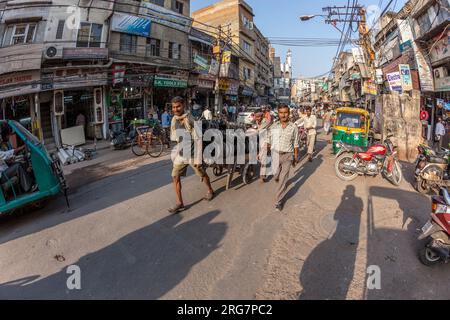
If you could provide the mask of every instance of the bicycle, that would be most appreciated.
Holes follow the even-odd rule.
[[[160,135],[155,135],[150,127],[140,127],[135,129],[137,134],[132,146],[132,153],[139,157],[147,154],[151,157],[156,158],[162,155],[164,145]]]

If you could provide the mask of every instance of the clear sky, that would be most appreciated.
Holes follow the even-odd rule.
[[[323,14],[322,8],[329,6],[343,6],[347,5],[347,0],[246,0],[248,4],[252,6],[254,11],[256,24],[266,37],[290,37],[313,38],[331,38],[339,40],[341,34],[330,25],[326,24],[323,18],[319,17],[306,22],[300,22],[299,16],[311,14]],[[333,47],[294,47],[290,49],[293,51],[293,67],[294,77],[304,76],[309,77],[317,76],[330,70],[337,48],[337,46]],[[369,19],[375,20],[380,13],[386,6],[390,0],[359,0],[358,3],[368,8],[368,13]],[[191,12],[216,2],[217,0],[191,0]],[[390,6],[391,11],[394,7],[397,12],[404,4],[406,0],[394,0]],[[274,46],[283,60],[289,47],[278,46]],[[342,24],[337,27],[342,27]]]

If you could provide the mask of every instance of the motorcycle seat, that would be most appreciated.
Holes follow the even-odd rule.
[[[362,147],[345,143],[342,143],[345,148],[351,151],[359,153],[366,153],[369,148],[367,147]]]
[[[448,160],[447,159],[434,156],[429,156],[429,161],[430,163],[443,164],[448,164]]]

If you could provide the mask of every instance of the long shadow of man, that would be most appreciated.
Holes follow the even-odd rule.
[[[311,253],[304,262],[300,276],[300,280],[303,291],[298,299],[319,299],[317,300],[331,299],[336,300],[345,299],[352,280],[353,279],[359,235],[361,216],[363,209],[363,202],[361,198],[355,196],[355,190],[354,186],[348,185],[342,195],[341,202],[334,215],[334,219],[337,223],[336,229],[332,237],[319,244]]]
[[[158,299],[178,285],[188,274],[192,267],[206,258],[219,247],[227,229],[226,224],[221,222],[214,223],[210,222],[219,215],[221,211],[212,211],[204,215],[181,224],[182,216],[168,216],[157,222],[129,234],[119,239],[107,247],[83,256],[75,264],[81,269],[81,290],[67,290],[67,280],[71,274],[66,274],[66,268],[48,277],[40,279],[35,276],[0,284],[0,298],[19,299]]]

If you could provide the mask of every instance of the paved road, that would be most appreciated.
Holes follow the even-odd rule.
[[[224,192],[225,178],[218,178],[213,183],[219,194],[212,202],[201,201],[205,191],[197,177],[191,175],[183,181],[186,202],[191,207],[180,216],[169,215],[166,210],[174,202],[170,180],[171,162],[166,158],[150,162],[134,162],[113,172],[106,178],[92,183],[71,195],[72,210],[68,213],[61,198],[54,202],[45,210],[18,217],[7,217],[0,220],[0,298],[191,299],[297,299],[326,298],[333,299],[450,298],[450,289],[439,281],[449,278],[450,270],[446,265],[433,269],[423,267],[415,256],[420,244],[416,239],[417,230],[428,218],[429,199],[414,192],[406,181],[398,189],[379,178],[360,178],[352,184],[343,183],[335,177],[330,147],[325,141],[318,141],[320,152],[313,163],[301,163],[293,174],[287,204],[282,215],[273,209],[274,183],[262,185],[258,182],[243,187],[237,179],[232,190]],[[365,285],[366,271],[368,265],[379,265],[382,272],[382,290],[367,290]],[[67,290],[67,266],[77,264],[81,270],[81,290]]]

